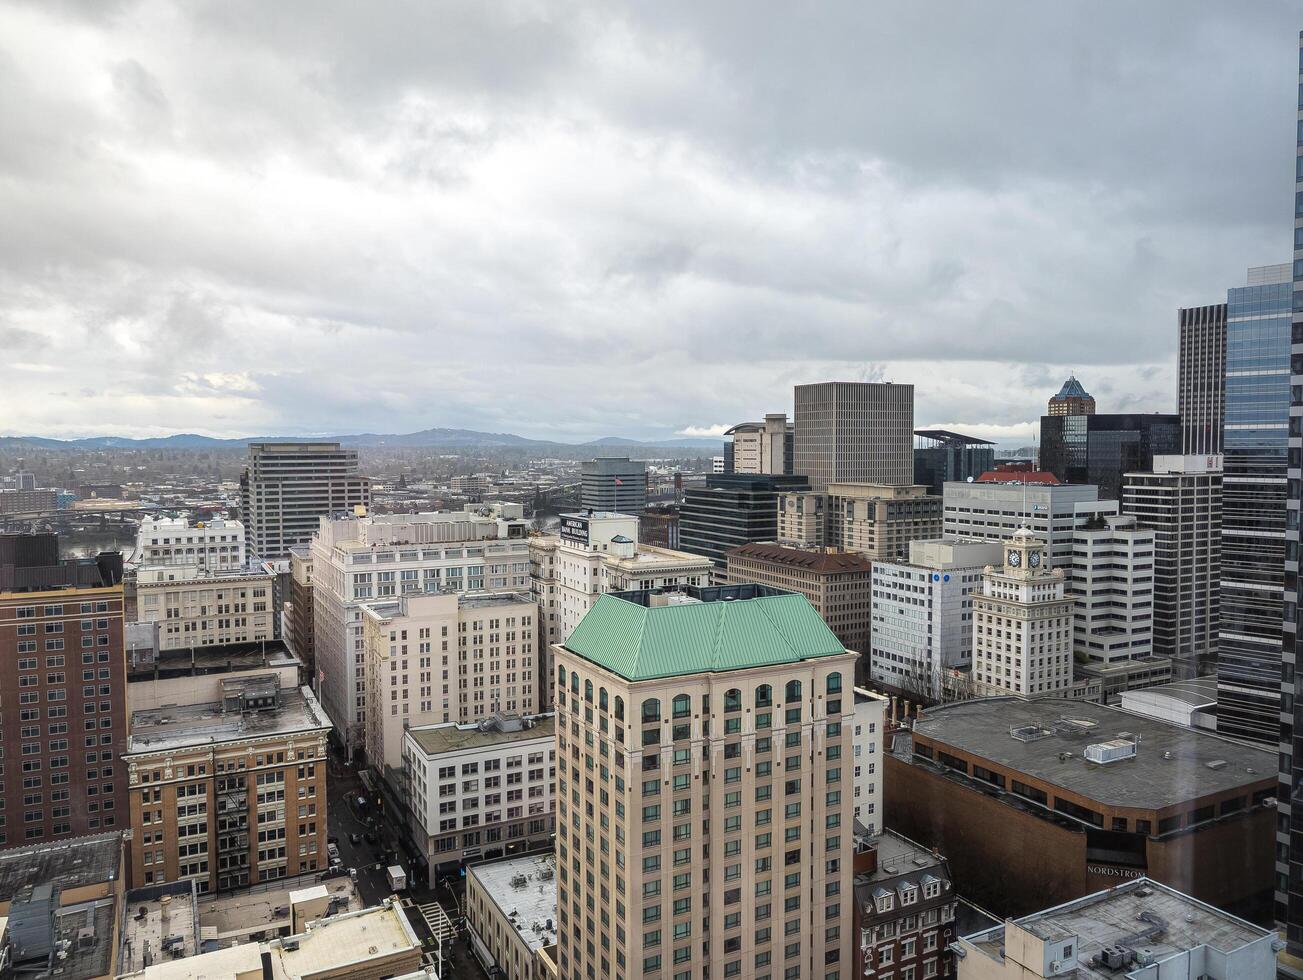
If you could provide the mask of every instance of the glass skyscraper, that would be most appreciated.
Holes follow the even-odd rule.
[[[1227,290],[1220,600],[1218,659],[1218,732],[1275,745],[1279,735],[1286,508],[1292,275],[1289,263],[1249,269],[1246,286]]]
[[[1296,147],[1296,203],[1294,219],[1293,282],[1290,381],[1290,413],[1288,434],[1286,544],[1284,569],[1283,650],[1281,686],[1280,784],[1278,795],[1276,917],[1285,924],[1289,956],[1303,959],[1303,820],[1293,821],[1295,805],[1303,819],[1303,781],[1299,779],[1303,758],[1303,745],[1298,744],[1303,725],[1295,684],[1298,647],[1298,583],[1300,532],[1300,503],[1303,496],[1303,408],[1303,32],[1300,32],[1299,93]]]

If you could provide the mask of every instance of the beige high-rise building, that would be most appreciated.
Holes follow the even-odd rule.
[[[557,970],[560,977],[728,977],[795,976],[850,980],[854,971],[852,915],[854,660],[802,596],[757,586],[602,595],[566,641],[554,647],[557,684]]]
[[[260,573],[209,573],[192,566],[162,565],[139,568],[136,581],[136,621],[157,623],[159,648],[165,650],[270,640],[274,637],[273,575]]]
[[[395,787],[399,786],[390,774],[401,768],[403,730],[420,725],[479,722],[499,712],[535,714],[537,689],[535,665],[537,607],[528,592],[471,593],[416,594],[362,604],[368,691],[374,692],[374,706],[364,721],[367,760]]]
[[[978,693],[984,695],[1016,694],[1026,696],[1067,695],[1073,687],[1073,646],[1074,600],[1066,595],[1063,571],[1049,568],[1045,542],[1025,529],[1016,532],[1006,545],[1003,566],[987,566],[980,591],[972,592],[974,637],[973,654],[973,680]]]
[[[795,547],[818,547],[823,545],[827,539],[826,522],[827,494],[811,491],[790,491],[778,494],[777,541],[781,545]]]
[[[928,487],[920,485],[891,486],[876,484],[837,484],[829,485],[826,521],[828,546],[859,552],[874,560],[900,560],[908,557],[909,543],[914,540],[928,540],[941,536],[943,523],[943,498],[928,494]]]
[[[731,469],[726,463],[724,472],[780,475],[790,473],[793,462],[792,452],[794,425],[788,422],[785,413],[768,413],[762,422],[746,422],[735,426],[725,432],[724,436],[732,442],[726,446],[726,460],[731,459]]]
[[[794,386],[794,473],[809,477],[811,489],[823,490],[833,483],[872,483],[899,486],[913,483],[914,396],[913,385],[870,382],[827,382]]]

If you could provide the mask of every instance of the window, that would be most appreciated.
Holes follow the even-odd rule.
[[[691,712],[691,704],[690,699],[687,695],[681,694],[674,697],[672,703],[672,716],[676,719],[680,719],[689,717]]]
[[[725,693],[724,700],[724,711],[727,713],[736,712],[741,710],[741,691],[737,689],[731,689]]]
[[[802,695],[802,686],[800,681],[793,680],[787,683],[785,690],[785,702],[790,704],[791,702],[800,700]]]
[[[826,683],[826,693],[830,695],[840,693],[842,689],[841,676],[840,672],[832,672],[827,676]]]
[[[756,708],[768,707],[772,705],[772,689],[770,685],[767,684],[758,686],[755,690],[754,704]]]
[[[652,698],[642,701],[642,723],[650,723],[660,721],[660,703],[658,699]]]

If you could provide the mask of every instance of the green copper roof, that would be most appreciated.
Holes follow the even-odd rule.
[[[563,644],[569,650],[629,680],[644,680],[698,673],[794,663],[811,658],[841,654],[846,650],[803,594],[782,594],[754,598],[648,607],[604,593]]]

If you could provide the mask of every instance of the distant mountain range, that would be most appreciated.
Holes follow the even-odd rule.
[[[233,439],[220,439],[189,433],[139,439],[106,436],[67,440],[22,436],[0,437],[0,447],[13,449],[27,447],[55,450],[78,449],[174,449],[178,450],[237,449],[254,442],[337,441],[346,446],[365,448],[394,447],[423,448],[535,448],[543,450],[549,447],[611,449],[673,448],[721,451],[722,440],[687,438],[642,441],[620,437],[608,437],[581,443],[573,443],[531,439],[508,433],[490,433],[464,429],[432,428],[417,432],[402,434],[363,434],[324,436],[308,439],[304,437],[262,436]]]

